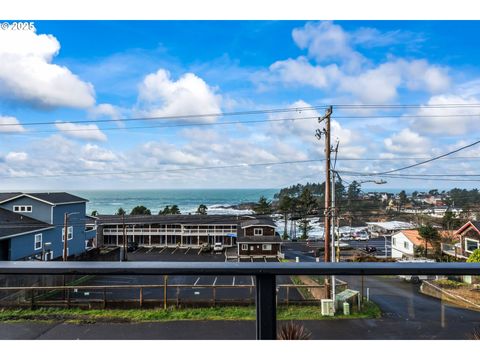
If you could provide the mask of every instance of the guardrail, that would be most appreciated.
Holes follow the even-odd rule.
[[[36,274],[53,275],[218,275],[248,275],[256,277],[255,297],[256,309],[256,339],[276,339],[276,275],[283,275],[416,275],[480,275],[480,263],[246,263],[182,262],[31,262],[0,262],[0,274],[9,275],[32,275]]]

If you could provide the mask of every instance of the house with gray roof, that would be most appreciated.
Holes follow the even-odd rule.
[[[67,222],[66,247],[67,256],[76,256],[93,247],[96,236],[94,221],[85,216],[87,199],[63,192],[26,193],[18,192],[0,193],[0,261],[11,260],[47,260],[63,258],[64,252],[65,230],[65,218]]]

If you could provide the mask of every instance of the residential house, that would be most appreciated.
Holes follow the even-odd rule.
[[[276,226],[272,219],[266,218],[258,218],[260,219],[248,220],[240,223],[240,229],[237,238],[238,255],[240,259],[245,258],[276,258],[281,251],[281,245],[282,241],[279,235],[275,231]]]
[[[63,257],[65,230],[65,217],[67,217],[67,256],[73,256],[78,255],[93,247],[96,235],[94,219],[85,217],[87,200],[71,194],[63,192],[37,193],[18,193],[0,193],[0,253],[0,260],[32,260],[37,259],[49,260]]]
[[[415,257],[415,252],[418,247],[423,247],[427,246],[427,251],[432,251],[433,249],[430,243],[426,244],[425,240],[419,234],[418,230],[409,229],[411,230],[403,230],[399,231],[392,235],[391,240],[392,258],[400,259],[404,258],[411,259]]]
[[[466,260],[474,250],[480,248],[480,222],[474,221],[469,221],[458,229],[454,234],[457,238],[458,242],[446,242],[442,243],[442,252],[447,255],[454,257],[459,260]]]

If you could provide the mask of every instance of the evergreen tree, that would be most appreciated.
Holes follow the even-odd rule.
[[[130,213],[130,215],[151,215],[151,211],[149,209],[142,205],[134,207]]]
[[[253,210],[254,210],[256,214],[262,215],[266,215],[271,214],[272,210],[271,202],[270,202],[263,196],[262,195],[259,199],[258,203],[254,206]]]
[[[172,205],[170,209],[170,214],[181,214],[181,213],[178,206],[176,205]]]
[[[287,194],[280,198],[280,199],[278,207],[282,214],[283,214],[284,220],[284,232],[282,237],[285,241],[288,237],[287,229],[288,215],[292,213],[294,203],[293,199],[289,196]]]
[[[91,216],[95,216],[94,217],[98,216],[98,212],[99,211],[95,210],[91,212]]]
[[[427,257],[428,253],[427,247],[429,242],[434,248],[434,242],[439,240],[440,237],[436,228],[435,229],[432,225],[428,224],[429,225],[421,226],[418,230],[418,232],[421,237],[425,240],[425,257]]]
[[[208,209],[206,205],[202,204],[200,206],[199,204],[198,210],[197,208],[196,214],[203,215],[207,215],[207,211]]]
[[[170,206],[167,205],[163,210],[160,210],[158,214],[161,215],[167,215],[171,213]]]
[[[125,215],[126,213],[126,211],[121,207],[117,210],[116,215]]]

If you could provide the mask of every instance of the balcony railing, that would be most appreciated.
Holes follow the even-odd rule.
[[[256,314],[256,339],[276,339],[276,275],[285,275],[396,275],[480,275],[480,263],[235,263],[201,262],[0,262],[0,274],[7,275],[151,275],[214,275],[218,276],[227,275],[246,275],[255,276],[256,280],[255,292]]]
[[[150,229],[146,228],[138,228],[132,229],[130,228],[125,230],[128,235],[169,235],[173,234],[184,235],[224,235],[229,234],[236,233],[236,231],[225,229],[209,229],[198,229],[200,230],[192,229],[162,229],[154,228]],[[104,229],[103,232],[104,235],[123,235],[123,229],[119,228],[120,229]]]

